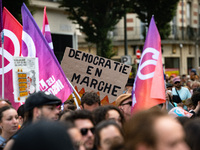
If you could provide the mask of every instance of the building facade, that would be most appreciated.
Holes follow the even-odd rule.
[[[199,9],[200,7],[199,0],[180,0],[176,11],[176,15],[171,22],[171,34],[168,39],[162,41],[163,65],[167,74],[171,75],[175,74],[176,75],[189,74],[190,70],[194,67],[199,73],[199,65],[200,51],[199,47],[200,33],[199,29],[200,25],[199,21],[200,15]],[[34,16],[36,21],[40,27],[42,26],[43,14],[43,9],[45,5],[47,8],[47,13],[52,34],[53,41],[56,48],[54,53],[58,53],[61,60],[66,46],[85,51],[96,55],[96,50],[95,46],[90,43],[85,42],[84,38],[84,34],[81,34],[77,29],[77,25],[74,25],[71,21],[67,19],[67,14],[64,9],[57,7],[60,5],[54,0],[31,0],[31,6],[36,9]],[[128,49],[127,53],[131,58],[131,62],[137,66],[136,51],[139,50],[142,52],[144,43],[144,38],[143,34],[144,30],[144,24],[138,19],[136,14],[127,14],[126,18],[127,28],[127,41]],[[113,40],[113,48],[117,55],[112,58],[113,60],[120,61],[125,54],[124,45],[124,19],[122,19],[116,26],[115,30],[109,34]]]

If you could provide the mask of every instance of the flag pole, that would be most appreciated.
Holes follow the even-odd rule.
[[[66,78],[71,87],[80,100],[81,102],[81,97],[80,96],[77,92],[76,90],[68,79],[69,78]],[[73,92],[72,95],[75,101],[75,103],[77,107],[77,109],[81,109],[80,108],[78,104],[78,102]]]
[[[2,50],[2,99],[4,99],[4,33],[2,29],[1,36]]]

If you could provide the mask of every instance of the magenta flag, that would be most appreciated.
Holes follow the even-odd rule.
[[[3,19],[2,6],[2,0],[0,0],[0,32],[2,32],[3,28]]]
[[[136,77],[133,88],[132,95],[132,102],[133,100],[132,108],[132,112],[135,112],[141,110],[150,108],[158,104],[166,102],[165,101],[165,94],[164,77],[162,63],[161,42],[160,36],[155,23],[154,18],[155,17],[152,17],[149,28],[145,43],[140,61]]]
[[[3,22],[4,40],[4,81],[5,85],[4,92],[4,98],[9,100],[12,104],[12,105],[16,110],[20,105],[20,103],[15,103],[17,102],[14,99],[13,77],[13,72],[12,74],[13,66],[13,56],[21,56],[21,50],[22,32],[22,26],[6,8],[4,6],[3,11]],[[2,68],[0,68],[0,85],[2,85]],[[0,60],[0,67],[2,67],[2,57]],[[0,97],[2,97],[2,88],[0,91]],[[2,52],[0,52],[1,54],[2,56]]]
[[[30,12],[26,6],[27,5],[23,4],[21,10],[22,14],[23,26],[23,33],[22,37],[23,39],[22,48],[22,52],[23,56],[34,56],[38,57],[39,61],[39,80],[40,90],[43,91],[47,91],[55,95],[63,101],[67,100],[67,99],[72,92],[72,89],[58,61],[55,56],[53,51],[50,48],[42,33],[33,18]]]
[[[51,49],[53,50],[53,44],[51,36],[50,27],[49,25],[47,16],[46,11],[46,6],[44,7],[44,11],[43,22],[42,33],[47,41]]]

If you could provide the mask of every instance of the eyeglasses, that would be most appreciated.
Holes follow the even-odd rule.
[[[129,102],[121,104],[120,106],[128,105],[132,106],[132,101],[129,101]]]
[[[94,134],[95,128],[83,128],[81,129],[80,130],[80,131],[83,136],[87,135],[89,129],[92,133],[93,134]]]

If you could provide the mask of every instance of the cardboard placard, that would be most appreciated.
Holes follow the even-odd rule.
[[[108,96],[109,102],[110,103],[114,102],[118,96],[122,94],[126,83],[127,83],[128,77],[132,67],[129,65],[124,64],[119,62],[108,59],[95,55],[78,50],[75,50],[71,48],[66,48],[65,53],[63,59],[61,63],[61,66],[66,76],[72,84],[73,86],[77,86],[79,90],[83,88],[84,88],[86,92],[92,91],[99,92],[100,94],[100,98],[102,99],[107,96]]]

